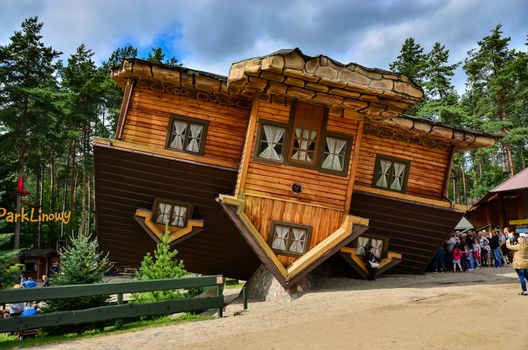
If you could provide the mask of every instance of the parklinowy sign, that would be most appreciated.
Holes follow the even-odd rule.
[[[42,222],[57,221],[61,221],[65,224],[69,223],[71,216],[71,211],[60,212],[50,213],[43,213],[41,208],[37,213],[33,207],[29,213],[23,208],[21,209],[21,213],[19,214],[9,211],[5,208],[0,208],[0,219],[5,218],[5,221],[9,223],[14,223],[20,221],[21,223],[26,222]]]
[[[509,222],[510,225],[528,225],[528,218],[525,219],[511,220]]]

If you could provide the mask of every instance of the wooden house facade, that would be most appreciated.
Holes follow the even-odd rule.
[[[488,136],[404,115],[405,110],[423,98],[422,90],[403,75],[353,64],[344,65],[325,56],[310,57],[295,49],[278,51],[268,56],[244,60],[233,64],[228,77],[177,67],[167,67],[135,59],[127,60],[113,70],[113,77],[125,90],[115,138],[111,140],[94,139],[97,234],[101,248],[110,252],[111,260],[124,265],[137,265],[146,251],[152,250],[168,223],[171,243],[179,252],[190,272],[222,274],[246,280],[262,262],[286,288],[333,255],[339,254],[354,267],[364,245],[369,242],[396,272],[421,273],[432,258],[436,249],[462,216],[464,209],[453,205],[446,197],[453,154],[458,151],[493,145],[494,139]]]

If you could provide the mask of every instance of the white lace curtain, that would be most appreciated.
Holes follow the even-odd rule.
[[[289,249],[291,252],[298,253],[302,254],[305,250],[306,238],[307,231],[304,229],[296,228],[292,228],[293,237],[292,238],[292,243]]]
[[[286,251],[286,246],[287,238],[289,231],[290,230],[286,227],[276,225],[274,231],[274,238],[272,244],[272,248],[275,249],[279,250]]]
[[[369,238],[363,237],[359,237],[356,249],[356,255],[360,256],[364,256],[366,254],[365,250],[365,246],[369,243]]]
[[[392,162],[385,160],[381,159],[383,160],[380,160],[380,168],[378,182],[377,180],[376,186],[381,187],[387,188],[388,186],[390,170]]]
[[[185,218],[186,216],[186,212],[187,208],[184,206],[179,206],[175,205],[173,208],[173,216],[171,224],[173,226],[183,227],[186,226]]]
[[[383,240],[373,239],[371,241],[371,245],[374,249],[373,248],[373,253],[376,257],[381,258],[381,256],[383,249]]]
[[[326,139],[326,146],[328,150],[328,154],[325,158],[322,165],[323,168],[338,171],[343,171],[344,167],[344,152],[347,142],[348,141],[334,138],[328,137]]]
[[[266,143],[266,147],[258,156],[262,158],[280,161],[282,160],[282,154],[278,154],[276,147],[279,142],[282,138],[285,132],[285,129],[272,126],[267,126],[263,126],[265,140],[261,140]]]
[[[394,177],[392,182],[390,188],[394,190],[402,190],[403,183],[403,179],[405,168],[405,164],[395,162],[393,165],[393,173]]]
[[[308,162],[312,162],[311,153],[309,150],[310,147],[315,140],[317,136],[317,131],[308,129],[296,128],[295,132],[295,136],[299,145],[298,150],[292,155],[292,159],[294,159]]]
[[[188,143],[186,149],[187,151],[194,152],[199,152],[200,150],[200,143],[202,135],[203,127],[202,125],[192,124],[190,126],[190,133],[188,139]]]
[[[170,214],[171,206],[170,204],[160,202],[158,205],[158,209],[157,213],[156,222],[161,224],[165,224],[166,223],[164,222],[170,218]]]
[[[185,132],[188,124],[185,122],[179,121],[175,121],[173,125],[173,138],[170,144],[170,147],[173,148],[182,150],[184,147]]]

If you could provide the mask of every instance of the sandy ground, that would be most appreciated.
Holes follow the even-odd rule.
[[[372,349],[528,349],[528,297],[518,296],[520,289],[516,276],[511,268],[496,269],[485,268],[471,273],[456,273],[428,274],[420,276],[383,276],[372,282],[342,278],[319,278],[314,291],[289,304],[279,305],[268,303],[250,303],[249,310],[240,314],[241,304],[229,305],[226,318],[153,328],[128,333],[95,337],[46,346],[40,349],[282,349],[325,349],[329,348]]]

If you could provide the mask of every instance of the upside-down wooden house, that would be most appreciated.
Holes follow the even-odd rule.
[[[423,98],[423,91],[403,75],[353,64],[342,64],[325,56],[309,57],[298,49],[278,51],[268,56],[248,59],[233,64],[227,77],[181,67],[169,67],[136,59],[127,59],[112,71],[112,78],[125,89],[115,139],[94,139],[97,234],[101,248],[110,253],[111,260],[121,265],[138,265],[144,254],[154,248],[168,224],[171,242],[189,271],[246,279],[263,263],[284,287],[289,287],[332,255],[342,255],[357,271],[365,268],[359,257],[365,244],[370,243],[396,273],[422,273],[441,242],[461,218],[464,209],[452,204],[446,197],[453,154],[458,151],[493,145],[494,139],[488,136],[404,115],[405,110]]]

